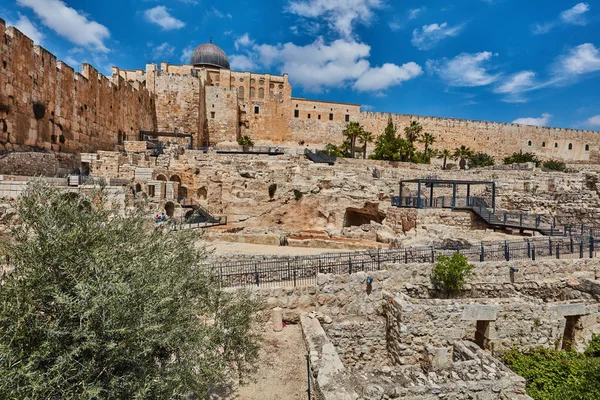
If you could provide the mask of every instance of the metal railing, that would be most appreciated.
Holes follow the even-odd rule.
[[[594,258],[600,241],[599,239],[572,236],[568,238],[558,238],[548,237],[523,241],[483,243],[467,248],[444,248],[424,247],[386,250],[373,250],[350,253],[331,253],[318,255],[295,257],[273,257],[258,259],[249,259],[219,264],[215,265],[215,271],[222,287],[257,286],[262,287],[285,286],[304,286],[316,284],[318,273],[324,273],[340,275],[381,270],[387,264],[435,263],[441,255],[449,256],[455,253],[463,254],[469,262],[483,262],[524,260]]]

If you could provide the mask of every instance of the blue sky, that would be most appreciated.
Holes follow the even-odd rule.
[[[145,68],[146,63],[166,61],[175,64],[186,63],[193,48],[211,38],[229,55],[233,70],[290,74],[294,96],[361,104],[367,110],[469,119],[600,130],[600,1],[496,0],[430,1],[404,0],[263,0],[259,1],[157,0],[4,0],[0,6],[0,16],[78,70],[80,62],[89,62],[108,75],[113,64],[125,69]]]

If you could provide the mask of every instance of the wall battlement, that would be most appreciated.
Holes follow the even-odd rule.
[[[130,83],[121,76],[106,77],[89,64],[82,64],[80,73],[37,44],[14,27],[7,27],[4,21],[0,19],[0,36],[3,40],[0,46],[0,97],[0,151],[7,151],[34,148],[64,152],[74,152],[103,150],[113,150],[127,137],[136,137],[140,129],[153,130],[155,125],[154,98],[141,82]]]

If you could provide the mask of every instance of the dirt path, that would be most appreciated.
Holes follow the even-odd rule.
[[[347,250],[320,248],[308,248],[284,246],[286,247],[255,244],[222,242],[208,242],[206,244],[208,248],[213,248],[216,254],[253,254],[276,255],[311,255],[327,253],[347,252],[351,250]]]
[[[306,361],[306,352],[300,325],[287,325],[282,332],[277,333],[272,331],[270,324],[265,324],[263,338],[264,339],[260,353],[260,360],[258,369],[253,377],[253,381],[244,386],[233,385],[229,394],[218,398],[229,400],[307,400]]]

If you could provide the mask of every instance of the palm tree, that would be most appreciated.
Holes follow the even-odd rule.
[[[366,159],[367,148],[367,144],[371,142],[373,142],[374,138],[372,133],[367,131],[362,130],[358,138],[361,144],[363,144],[363,159]]]
[[[411,121],[411,122],[409,126],[404,128],[405,135],[407,139],[410,143],[413,143],[418,140],[423,129],[422,125],[419,122],[415,121]]]
[[[356,140],[361,134],[364,131],[361,125],[357,122],[349,122],[346,127],[342,133],[346,138],[350,147],[350,157],[353,158],[355,157],[355,152]]]
[[[429,146],[433,144],[436,140],[435,136],[429,133],[424,133],[422,137],[418,141],[424,144],[424,151],[423,156],[424,154],[424,160],[422,161],[427,162],[429,158],[430,160],[429,151]]]
[[[469,148],[464,145],[463,144],[460,148],[456,148],[454,152],[453,157],[455,160],[460,160],[459,163],[460,169],[465,169],[466,167],[466,160],[474,155],[473,151]]]
[[[438,152],[438,158],[443,158],[443,165],[442,169],[445,170],[446,168],[447,160],[448,158],[452,158],[453,154],[450,150],[446,149],[442,150],[443,151]]]

